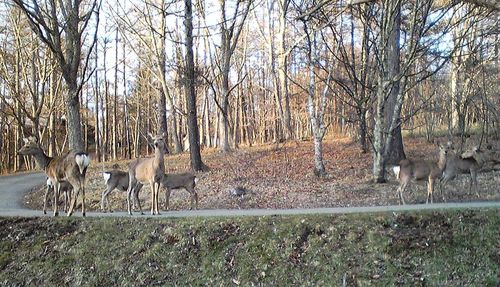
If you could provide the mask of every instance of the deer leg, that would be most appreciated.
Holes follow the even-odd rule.
[[[478,171],[475,170],[471,171],[471,187],[473,183],[475,191],[477,197],[479,197],[478,187],[477,176],[477,172]]]
[[[198,198],[197,193],[194,189],[194,188],[191,187],[187,189],[191,194],[191,211],[194,207],[194,209],[198,209]]]
[[[85,197],[85,187],[83,183],[82,182],[80,187],[82,192],[81,194],[82,200],[82,216],[85,217],[86,215]]]
[[[144,215],[139,198],[139,192],[142,188],[144,186],[140,183],[137,183],[134,193],[135,198],[134,202],[135,201],[139,208],[141,215]]]
[[[127,210],[129,215],[132,215],[132,211],[130,207],[130,200],[131,194],[134,189],[132,183],[130,183],[127,191]]]
[[[171,192],[169,188],[167,186],[165,189],[165,207],[168,212],[169,208],[169,202],[170,192]]]
[[[71,186],[71,189],[67,190],[68,204],[68,205],[67,209],[69,210],[72,199],[72,193],[73,189]]]
[[[159,196],[160,186],[160,182],[155,182],[155,210],[157,215],[160,215],[159,208]]]
[[[429,197],[431,201],[431,205],[433,202],[433,198],[434,182],[434,178],[430,177],[429,176],[428,183],[428,190],[426,204],[430,203],[429,202]]]
[[[152,182],[150,182],[151,194],[151,215],[154,215],[154,187],[155,189],[154,183],[155,185],[154,181]]]
[[[445,178],[441,178],[440,183],[440,191],[442,198],[443,202],[446,202],[445,193],[445,188],[448,182],[449,182],[449,178],[447,177],[443,177]]]
[[[68,204],[67,199],[68,201],[67,195],[68,197],[67,192],[67,191],[62,192],[64,193],[64,212],[67,213],[68,209]]]
[[[54,184],[54,200],[53,204],[54,212],[54,216],[58,216],[58,201],[60,188],[60,184],[57,180]]]
[[[400,186],[398,190],[399,190],[400,203],[404,205],[405,205],[404,196],[403,198],[403,193],[406,189],[408,184],[408,181],[404,181]]]
[[[72,215],[74,210],[76,207],[77,199],[80,192],[80,188],[79,184],[75,184],[71,184],[75,187],[77,187],[77,189],[74,197],[70,206],[69,210],[67,214],[68,217]]]
[[[129,185],[127,191],[127,210],[129,215],[132,215],[131,206],[131,200],[132,192],[133,192],[135,187],[137,183],[132,176],[130,176]]]
[[[50,188],[47,184],[44,196],[43,211],[44,214],[47,214],[46,209],[48,197],[48,193],[49,193]]]
[[[106,206],[107,206],[109,210],[110,208],[109,209],[108,195],[111,191],[109,186],[102,192],[101,203],[101,211],[105,212],[107,211],[105,207]]]

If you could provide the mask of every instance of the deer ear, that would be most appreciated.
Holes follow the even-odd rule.
[[[24,143],[26,144],[30,141],[29,140],[28,138],[23,138]]]

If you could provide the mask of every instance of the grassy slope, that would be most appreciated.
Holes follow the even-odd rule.
[[[278,216],[204,219],[88,218],[0,218],[1,231],[0,258],[0,286],[28,285],[41,286],[52,284],[59,286],[69,285],[102,286],[206,285],[211,286],[259,285],[268,286],[341,286],[344,282],[349,286],[435,285],[454,286],[499,286],[498,272],[500,264],[499,236],[500,216],[497,209],[474,211],[425,212],[421,213],[314,216]]]

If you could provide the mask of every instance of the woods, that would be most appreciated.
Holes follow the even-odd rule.
[[[29,158],[17,155],[23,137],[35,136],[44,146],[51,157],[69,149],[87,150],[95,161],[129,159],[152,154],[154,150],[146,136],[149,132],[167,135],[166,145],[171,153],[190,152],[192,170],[205,169],[200,150],[215,148],[225,153],[247,146],[295,140],[312,140],[314,148],[314,174],[325,177],[329,172],[323,163],[322,141],[326,136],[349,135],[357,142],[360,150],[373,153],[373,181],[385,182],[385,167],[405,157],[403,134],[420,133],[429,141],[439,134],[461,137],[461,146],[470,132],[480,133],[482,142],[499,135],[499,8],[495,1],[449,1],[427,0],[397,1],[308,1],[290,0],[228,1],[178,1],[160,0],[126,1],[113,5],[105,1],[61,1],[15,0],[1,3],[0,40],[0,173],[34,168]]]

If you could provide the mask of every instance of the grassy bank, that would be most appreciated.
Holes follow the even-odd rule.
[[[165,285],[250,286],[254,285],[269,286],[387,286],[398,285],[421,286],[499,286],[498,272],[500,264],[500,216],[497,210],[429,212],[419,213],[315,216],[279,216],[202,219],[94,218],[1,218],[0,286],[44,286],[50,284],[57,286],[146,286]]]

